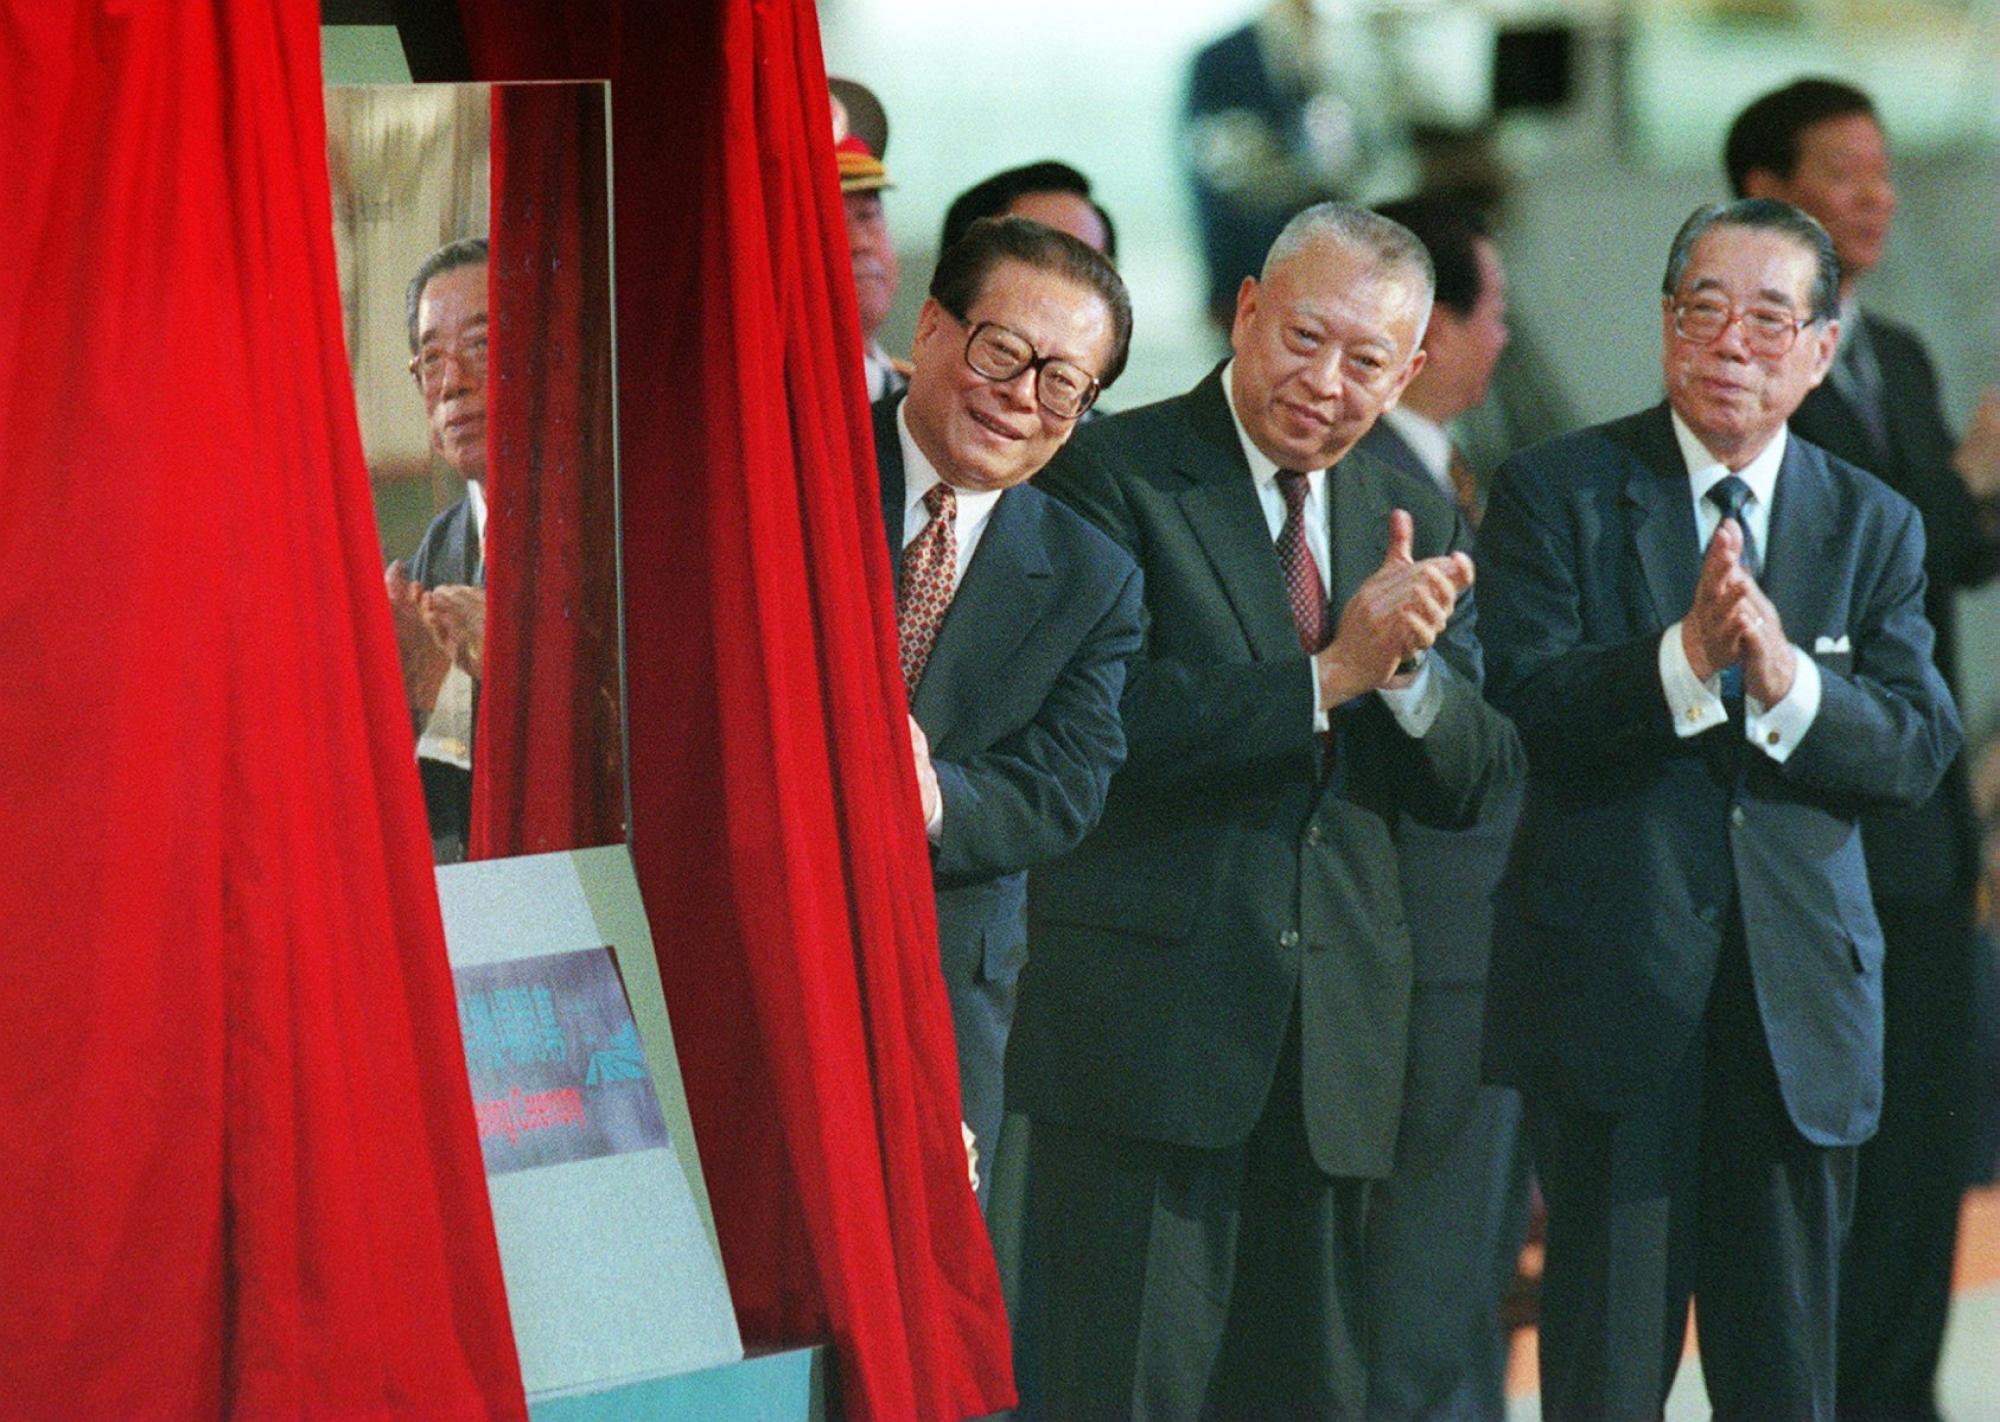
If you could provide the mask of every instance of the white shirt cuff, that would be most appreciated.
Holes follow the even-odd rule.
[[[1312,685],[1313,707],[1312,729],[1316,734],[1328,731],[1330,727],[1329,713],[1323,701],[1323,690],[1319,674],[1317,656],[1308,657],[1308,671]]]
[[[1684,738],[1692,737],[1727,721],[1727,712],[1720,694],[1720,673],[1716,673],[1706,681],[1697,678],[1687,658],[1682,641],[1680,620],[1665,629],[1659,647],[1658,664],[1665,695],[1677,736]]]
[[[1382,688],[1378,693],[1403,730],[1413,739],[1420,739],[1427,733],[1441,709],[1442,691],[1440,680],[1432,674],[1432,657],[1426,655],[1413,680],[1403,688]]]
[[[944,806],[941,789],[935,807],[926,822],[926,835],[931,846],[936,847],[941,843],[942,825]]]
[[[1803,650],[1794,646],[1796,669],[1792,686],[1779,703],[1764,709],[1755,698],[1745,694],[1745,730],[1750,742],[1775,762],[1783,763],[1795,749],[1814,721],[1821,702],[1822,682],[1818,666]]]

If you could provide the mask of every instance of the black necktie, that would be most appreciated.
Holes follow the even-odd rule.
[[[1760,576],[1760,562],[1756,543],[1744,512],[1752,496],[1749,486],[1738,476],[1731,474],[1718,481],[1706,492],[1706,498],[1719,510],[1722,517],[1736,522],[1743,538],[1739,562],[1753,578]],[[1721,669],[1721,693],[1734,719],[1740,719],[1742,712],[1742,672],[1739,663]]]
[[[1707,492],[1706,497],[1719,511],[1722,517],[1736,522],[1742,535],[1742,548],[1740,561],[1753,578],[1761,576],[1761,561],[1755,538],[1749,526],[1745,510],[1752,497],[1751,490],[1745,481],[1733,473],[1718,481]]]

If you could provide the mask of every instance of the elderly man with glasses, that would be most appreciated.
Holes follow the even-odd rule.
[[[485,629],[486,397],[488,305],[488,241],[470,237],[447,244],[426,257],[405,293],[410,376],[424,405],[432,452],[466,483],[464,495],[432,520],[413,556],[384,570],[408,701],[418,738],[417,751],[435,857],[441,863],[463,860],[470,842],[472,758]]]
[[[1080,517],[1027,485],[1125,364],[1131,328],[1130,300],[1117,273],[1092,248],[1037,223],[1008,218],[978,222],[942,257],[918,320],[908,390],[873,407],[884,519],[897,569],[898,630],[913,747],[932,859],[943,969],[952,1007],[964,1112],[981,1158],[990,1161],[1001,1115],[1003,1057],[1025,945],[1026,870],[1075,846],[1101,813],[1109,779],[1126,754],[1118,710],[1126,657],[1138,646],[1141,584],[1132,559]]]
[[[1503,465],[1478,540],[1489,695],[1518,725],[1530,759],[1526,809],[1497,897],[1486,1048],[1488,1070],[1523,1091],[1549,1216],[1540,1334],[1543,1416],[1597,1422],[1659,1417],[1681,1354],[1690,1299],[1696,1303],[1704,1381],[1717,1419],[1832,1419],[1840,1249],[1854,1200],[1857,1146],[1875,1130],[1882,1092],[1882,935],[1871,899],[1858,822],[1864,810],[1922,802],[1957,749],[1960,730],[1924,614],[1924,529],[1914,506],[1874,478],[1787,431],[1786,420],[1827,374],[1838,342],[1838,259],[1823,227],[1787,203],[1749,199],[1698,209],[1673,242],[1662,290],[1664,405],[1534,447]]]
[[[1056,1417],[1361,1417],[1365,1399],[1365,1323],[1358,1282],[1368,1179],[1388,1174],[1398,1126],[1413,966],[1391,830],[1403,814],[1446,827],[1467,825],[1513,780],[1520,755],[1511,729],[1480,697],[1464,525],[1438,487],[1353,448],[1419,369],[1434,278],[1421,242],[1399,224],[1350,206],[1324,203],[1295,217],[1238,293],[1230,359],[1187,394],[1096,422],[1054,461],[1043,480],[1134,553],[1146,577],[1148,627],[1123,703],[1131,757],[1114,781],[1102,824],[1075,852],[1037,872],[1030,900],[1030,954],[1008,1066],[1009,1108],[1027,1118],[1020,1268],[1012,1302],[1024,1415]]]

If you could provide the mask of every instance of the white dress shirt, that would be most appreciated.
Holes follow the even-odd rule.
[[[1445,426],[1399,403],[1386,411],[1379,418],[1405,441],[1424,468],[1445,495],[1456,503],[1457,493],[1451,479],[1452,442]]]
[[[1672,414],[1673,430],[1688,472],[1698,544],[1704,555],[1723,515],[1706,496],[1709,489],[1733,472],[1750,488],[1750,499],[1743,509],[1743,521],[1766,569],[1771,561],[1770,512],[1789,435],[1784,425],[1758,455],[1739,471],[1733,471],[1709,453],[1676,412]],[[1792,687],[1779,702],[1769,707],[1745,693],[1745,732],[1747,740],[1780,764],[1790,756],[1816,717],[1822,690],[1818,666],[1806,652],[1794,645],[1796,670]],[[1682,643],[1682,621],[1675,621],[1660,638],[1658,661],[1663,686],[1677,734],[1685,739],[1727,722],[1719,670],[1704,681],[1695,676]]]
[[[1224,367],[1221,378],[1231,415],[1274,544],[1286,517],[1285,498],[1277,486],[1278,467],[1250,438],[1234,408],[1232,383],[1233,361]],[[1442,691],[1426,660],[1408,686],[1397,689],[1382,689],[1377,692],[1407,734],[1416,739],[1426,734],[1441,708]],[[1330,605],[1332,596],[1326,469],[1304,471],[1308,481],[1308,493],[1301,512],[1305,536]],[[1308,662],[1313,691],[1313,727],[1317,732],[1330,728],[1329,708],[1324,705],[1316,663]],[[1340,608],[1333,608],[1333,616],[1338,619]]]

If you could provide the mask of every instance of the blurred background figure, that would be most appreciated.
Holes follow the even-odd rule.
[[[1441,195],[1426,195],[1381,205],[1377,211],[1412,230],[1430,251],[1437,276],[1436,301],[1422,341],[1427,360],[1396,406],[1390,409],[1362,441],[1362,447],[1438,484],[1472,527],[1477,525],[1484,501],[1469,465],[1457,448],[1448,425],[1486,400],[1499,359],[1509,343],[1506,284],[1499,253],[1483,218],[1471,206]]]
[[[906,387],[910,368],[907,361],[889,355],[878,335],[895,299],[900,281],[900,267],[885,216],[881,193],[892,186],[884,162],[889,134],[885,109],[870,89],[851,79],[829,77],[836,160],[839,170],[864,352],[868,399],[871,403]]]
[[[1076,238],[1116,263],[1116,233],[1108,212],[1093,198],[1091,180],[1075,168],[1057,160],[1044,160],[1001,171],[971,187],[954,199],[945,216],[938,249],[941,255],[957,241],[974,220],[985,217],[1018,216],[1037,221]]]
[[[1190,69],[1183,119],[1183,161],[1192,188],[1206,266],[1209,316],[1219,329],[1229,329],[1239,283],[1257,271],[1271,242],[1290,215],[1312,202],[1335,198],[1368,203],[1411,188],[1418,173],[1388,53],[1369,21],[1369,8],[1351,0],[1269,0],[1253,19],[1199,50]]]

